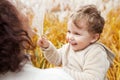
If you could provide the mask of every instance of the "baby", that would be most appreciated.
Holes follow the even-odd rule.
[[[59,49],[56,49],[51,42],[46,39],[45,37],[41,37],[38,41],[38,45],[41,47],[44,52],[44,55],[49,62],[55,65],[62,65],[61,69],[71,76],[74,80],[105,80],[106,78],[106,74],[114,57],[113,53],[106,47],[101,43],[96,41],[98,41],[99,40],[101,32],[102,33],[105,22],[103,17],[100,14],[95,5],[87,5],[82,7],[81,7],[76,11],[70,15],[70,19],[68,21],[68,29],[66,38],[67,38],[68,43],[64,45]],[[64,77],[64,74],[63,75]]]

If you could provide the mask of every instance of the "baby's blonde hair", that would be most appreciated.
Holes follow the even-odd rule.
[[[76,11],[71,14],[70,17],[73,21],[74,24],[78,27],[79,27],[78,23],[82,20],[86,21],[86,25],[88,26],[88,31],[94,33],[100,33],[98,34],[102,33],[103,28],[105,23],[104,19],[100,14],[100,13],[97,9],[95,5],[87,5],[85,6],[80,7],[77,11]]]

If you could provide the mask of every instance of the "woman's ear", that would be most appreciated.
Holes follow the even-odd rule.
[[[99,38],[100,36],[101,35],[97,33],[93,35],[91,42],[92,43],[96,42]]]

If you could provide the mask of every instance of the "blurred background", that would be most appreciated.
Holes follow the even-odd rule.
[[[35,33],[37,33],[32,36],[33,43],[34,42],[35,44],[38,38],[38,37],[44,34],[46,34],[47,38],[51,41],[52,41],[54,45],[58,48],[62,46],[62,45],[66,43],[66,39],[65,39],[67,28],[67,22],[69,14],[73,11],[78,7],[81,6],[88,4],[92,4],[96,5],[99,10],[101,11],[101,15],[105,18],[105,25],[103,33],[102,33],[100,41],[102,42],[113,51],[116,56],[114,60],[114,62],[112,66],[109,70],[107,74],[109,80],[120,80],[120,0],[9,0],[21,11],[26,15],[29,19],[30,26]],[[34,66],[41,68],[46,68],[55,67],[55,66],[47,62],[47,61],[44,57],[40,48],[39,47],[35,47],[37,48],[33,51],[30,51],[29,54],[31,55],[31,59],[33,63]]]

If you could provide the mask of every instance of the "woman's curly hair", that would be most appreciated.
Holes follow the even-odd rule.
[[[16,72],[14,71],[19,71],[27,60],[29,59],[27,58],[29,57],[25,56],[25,51],[30,49],[34,47],[30,38],[28,35],[28,33],[21,28],[26,25],[22,24],[25,23],[21,18],[21,16],[20,11],[19,13],[15,6],[8,1],[6,0],[0,0],[0,74],[3,74],[9,71]]]

